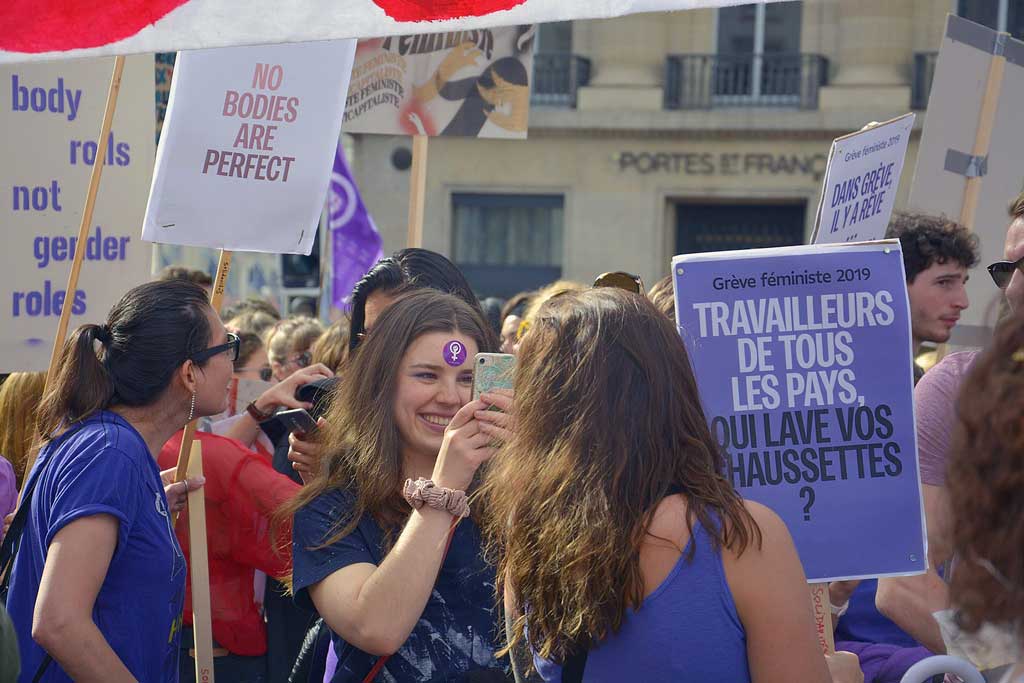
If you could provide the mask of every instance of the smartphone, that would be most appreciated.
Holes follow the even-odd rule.
[[[481,394],[497,389],[505,389],[512,390],[516,360],[516,356],[509,354],[477,353],[474,360],[474,375],[472,396],[473,400],[478,400]],[[498,410],[493,405],[491,409]]]
[[[305,409],[299,409],[287,410],[276,413],[275,417],[281,421],[288,431],[293,433],[298,432],[310,435],[317,432],[318,426],[316,422]]]

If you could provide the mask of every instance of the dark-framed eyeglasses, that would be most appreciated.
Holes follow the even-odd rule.
[[[228,352],[232,362],[237,361],[239,355],[240,345],[240,340],[238,336],[229,332],[227,335],[227,341],[223,344],[208,348],[194,354],[188,357],[194,362],[200,363],[221,353]]]
[[[594,280],[593,287],[611,287],[625,290],[633,293],[644,294],[645,290],[641,279],[639,276],[620,271],[604,273],[600,275]]]
[[[989,265],[987,269],[995,284],[1000,289],[1005,289],[1009,284],[1015,270],[1020,270],[1024,273],[1024,257],[1014,261],[998,261]]]

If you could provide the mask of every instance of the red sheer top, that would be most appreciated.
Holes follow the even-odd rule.
[[[213,637],[219,645],[238,655],[257,656],[265,654],[267,649],[265,623],[254,600],[254,571],[258,569],[273,577],[280,577],[290,571],[290,528],[282,528],[277,542],[281,554],[274,553],[270,527],[270,516],[277,507],[298,492],[300,486],[284,475],[274,470],[266,457],[246,448],[238,441],[204,432],[197,432],[196,437],[202,444],[209,566]],[[161,470],[176,466],[182,435],[181,430],[164,445],[158,459]],[[187,510],[180,515],[174,530],[190,566]],[[191,568],[188,573],[184,612],[184,624],[192,625]]]

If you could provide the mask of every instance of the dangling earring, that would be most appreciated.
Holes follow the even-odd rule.
[[[194,416],[196,396],[196,394],[193,390],[191,397],[189,413],[187,423],[192,421]]]

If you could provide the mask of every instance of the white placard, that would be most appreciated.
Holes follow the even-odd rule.
[[[911,131],[915,120],[915,113],[908,114],[836,139],[831,147],[815,229],[814,244],[876,240],[884,238],[895,201]]]
[[[324,202],[342,120],[356,42],[347,40],[297,44],[247,47],[180,53],[176,62],[167,115],[163,128],[143,231],[143,239],[161,243],[274,253],[310,253]]]
[[[5,163],[0,164],[0,190],[5,198],[0,207],[4,243],[0,260],[0,372],[46,370],[64,300],[72,302],[70,329],[87,322],[104,322],[113,304],[130,288],[149,279],[151,247],[137,239],[137,228],[143,217],[154,152],[154,59],[150,56],[127,57],[98,194],[77,289],[68,297],[66,287],[97,145],[114,60],[108,59],[0,66],[0,145]]]

